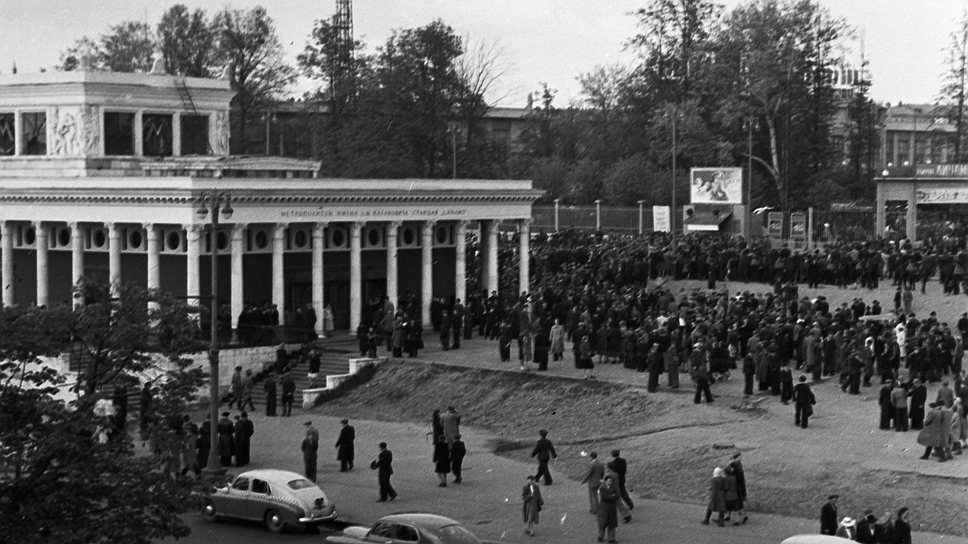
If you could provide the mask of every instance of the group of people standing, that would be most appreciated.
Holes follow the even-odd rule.
[[[434,410],[432,415],[431,430],[428,434],[432,435],[433,453],[432,459],[439,482],[438,487],[447,487],[447,477],[449,473],[454,475],[453,483],[458,484],[462,483],[462,465],[467,452],[465,444],[462,439],[459,430],[461,416],[453,406],[449,406],[442,415],[439,410]]]
[[[890,511],[886,511],[879,520],[872,509],[868,509],[857,519],[846,516],[840,519],[837,504],[840,497],[836,494],[831,494],[821,509],[820,520],[820,534],[835,536],[862,543],[877,544],[912,544],[912,536],[911,525],[907,518],[908,508],[903,506],[897,510],[896,516]]]
[[[715,467],[710,483],[710,495],[705,516],[701,523],[705,525],[709,525],[713,513],[717,514],[716,524],[721,527],[725,526],[735,512],[737,518],[733,521],[733,525],[745,524],[748,520],[748,516],[745,512],[744,505],[747,499],[747,490],[745,474],[741,459],[741,453],[737,452],[733,454],[732,458],[725,468],[721,467]]]

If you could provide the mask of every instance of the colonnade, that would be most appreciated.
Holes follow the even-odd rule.
[[[228,231],[231,274],[230,300],[233,330],[237,330],[239,317],[243,309],[244,268],[243,264],[245,223],[226,223],[220,232]],[[350,325],[354,332],[362,319],[363,296],[362,287],[362,234],[365,222],[349,223]],[[327,222],[316,222],[311,225],[312,305],[317,315],[316,333],[323,336],[324,282],[324,256]],[[433,253],[435,220],[419,223],[421,260],[421,318],[426,327],[430,324],[430,308],[433,295]],[[63,222],[34,221],[36,268],[36,305],[49,305],[50,269],[48,255],[50,248],[50,228]],[[201,295],[199,270],[203,234],[206,224],[181,224],[185,237],[186,299],[197,302]],[[481,285],[487,292],[498,291],[498,236],[500,220],[482,220],[481,225],[482,264]],[[0,220],[0,273],[2,277],[2,303],[12,306],[15,302],[14,261],[14,222]],[[271,302],[281,309],[285,307],[284,257],[287,223],[279,223],[272,226],[271,251],[272,286]],[[145,232],[148,289],[159,289],[161,284],[162,227],[172,225],[138,224]],[[386,295],[392,302],[398,299],[398,232],[403,223],[395,221],[386,224]],[[456,221],[455,226],[455,250],[454,297],[466,300],[466,237],[469,221]],[[114,293],[121,281],[122,251],[120,223],[101,223],[107,232],[108,275]],[[85,255],[83,225],[70,222],[71,285],[76,285],[83,275]],[[519,233],[519,255],[529,256],[530,218],[516,220]],[[519,284],[522,290],[528,290],[529,258],[520,258],[519,263]],[[280,324],[284,324],[285,312],[280,311]],[[218,236],[212,236],[211,244],[219,243]]]

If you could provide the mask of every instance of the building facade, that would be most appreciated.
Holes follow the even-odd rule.
[[[441,180],[319,179],[316,161],[277,157],[229,156],[229,105],[234,93],[226,80],[172,77],[157,69],[145,74],[82,71],[0,76],[0,278],[3,304],[75,304],[72,287],[84,276],[112,282],[132,282],[199,302],[211,299],[211,256],[215,247],[219,252],[218,298],[230,305],[233,330],[246,305],[276,304],[283,324],[301,308],[315,309],[317,333],[322,333],[324,304],[332,305],[337,328],[357,330],[366,301],[412,294],[420,300],[423,323],[428,323],[432,297],[466,298],[467,260],[464,241],[469,231],[479,231],[482,244],[481,287],[498,291],[497,240],[499,223],[514,225],[520,232],[520,254],[528,255],[531,205],[540,195],[527,180]],[[206,199],[217,194],[228,198],[232,212],[212,231],[212,216],[198,213]],[[521,288],[528,286],[528,259],[521,259],[519,274]]]

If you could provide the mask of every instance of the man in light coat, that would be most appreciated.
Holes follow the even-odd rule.
[[[580,483],[585,485],[587,482],[590,508],[590,513],[596,515],[599,513],[599,508],[598,491],[605,473],[605,468],[603,463],[598,458],[597,452],[592,451],[589,455],[590,461],[584,477]]]

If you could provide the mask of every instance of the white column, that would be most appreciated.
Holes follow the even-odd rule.
[[[491,220],[488,235],[487,284],[489,292],[494,291],[500,292],[499,286],[498,265],[498,237],[500,220]]]
[[[312,304],[317,317],[315,328],[316,332],[319,337],[324,337],[324,277],[323,273],[324,265],[323,251],[325,246],[325,233],[326,223],[317,223],[313,225],[312,238]]]
[[[8,221],[2,221],[0,224],[0,273],[2,273],[2,301],[4,306],[12,306],[14,303],[14,270],[13,247],[13,235],[14,229],[12,224]]]
[[[455,231],[455,297],[466,304],[466,242],[465,243],[467,223],[466,221],[458,221]]]
[[[243,268],[243,237],[245,226],[244,224],[236,224],[232,226],[230,247],[231,257],[231,277],[230,282],[231,288],[230,295],[232,335],[233,339],[237,338],[238,324],[239,317],[243,308],[243,283],[244,279]],[[213,243],[218,243],[217,234],[213,238]]]
[[[135,114],[134,124],[135,150],[135,156],[144,156],[143,139],[143,110],[138,110]]]
[[[362,273],[361,250],[361,236],[363,223],[359,222],[355,222],[351,224],[350,233],[350,327],[351,333],[355,334],[361,322],[362,316]]]
[[[387,224],[386,242],[387,248],[387,280],[386,293],[389,300],[393,303],[396,308],[398,306],[398,231],[401,226],[401,222],[391,222]]]
[[[421,286],[421,313],[423,326],[425,330],[432,328],[430,309],[433,292],[432,259],[434,226],[436,222],[430,221],[425,221],[421,226]]]
[[[531,218],[519,220],[519,287],[517,295],[526,291],[530,294],[529,276],[530,254],[530,230]]]
[[[23,126],[22,114],[18,109],[15,114],[14,127],[15,149],[14,153],[17,157],[24,154],[23,131],[21,127]],[[896,143],[895,148],[896,150]]]
[[[154,224],[149,223],[144,225],[146,242],[147,256],[147,277],[146,286],[149,291],[156,290],[160,290],[160,255],[159,234]],[[155,302],[149,302],[149,308],[157,309],[159,305]]]
[[[276,224],[273,232],[272,255],[272,303],[277,307],[279,314],[279,325],[285,325],[285,310],[284,255],[284,240],[286,224]]]
[[[71,231],[72,267],[72,273],[71,277],[72,285],[76,287],[84,274],[84,250],[83,229],[78,222],[71,222],[69,225]]]
[[[176,111],[173,115],[172,120],[172,152],[173,156],[177,157],[182,155],[181,142],[181,121],[180,123],[181,112]]]
[[[48,274],[49,276],[48,253],[48,233],[43,222],[39,221],[34,223],[35,231],[36,253],[36,305],[41,306],[48,305],[49,301]]]
[[[187,250],[186,255],[186,265],[187,269],[186,278],[186,300],[189,305],[198,306],[204,306],[199,299],[200,295],[200,284],[199,265],[201,249],[200,232],[200,226],[192,224],[184,225],[186,233]]]
[[[109,248],[109,278],[110,288],[112,296],[118,296],[121,283],[121,242],[120,229],[116,223],[106,223],[105,225],[108,230]]]
[[[72,289],[77,287],[84,273],[84,247],[83,230],[79,223],[75,222],[70,222],[69,226],[71,230],[71,247],[72,251],[71,256],[72,273],[71,275]],[[73,305],[75,309],[84,302],[81,297],[73,297]]]

